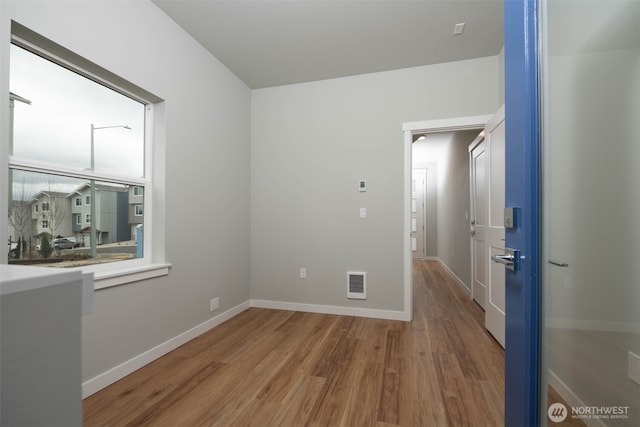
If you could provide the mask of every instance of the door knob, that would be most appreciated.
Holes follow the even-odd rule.
[[[519,251],[514,249],[506,248],[505,250],[505,254],[496,254],[491,257],[492,261],[502,264],[508,269],[512,271],[517,271],[519,266],[518,264]]]

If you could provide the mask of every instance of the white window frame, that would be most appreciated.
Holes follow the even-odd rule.
[[[41,228],[44,229],[49,229],[49,220],[45,218],[44,217],[41,221]]]
[[[57,64],[140,102],[145,105],[145,129],[144,154],[145,176],[139,179],[109,175],[93,171],[78,171],[57,166],[53,169],[50,165],[20,158],[10,155],[6,165],[10,168],[39,173],[55,173],[82,179],[103,181],[142,187],[145,194],[143,225],[145,229],[144,238],[144,250],[142,258],[121,261],[110,263],[96,264],[75,268],[85,273],[94,273],[94,290],[166,275],[171,265],[164,260],[164,246],[157,246],[158,255],[153,256],[154,245],[152,241],[153,231],[152,221],[153,191],[147,191],[143,188],[152,189],[154,148],[154,102],[163,102],[160,98],[124,80],[101,67],[85,59],[57,44],[16,23],[12,23],[11,43],[28,50]],[[164,221],[158,225],[163,229]],[[164,184],[159,188],[164,192]],[[161,146],[165,146],[163,138]]]
[[[75,206],[82,206],[82,197],[75,197]]]
[[[133,189],[133,195],[136,196],[142,196],[144,195],[144,191],[143,187],[137,186],[136,185]],[[140,192],[137,191],[140,190]]]
[[[50,203],[48,202],[43,202],[42,205],[42,212],[46,212],[50,211]]]
[[[138,204],[134,205],[134,216],[143,216],[144,209],[143,204]],[[139,213],[139,209],[138,209],[139,207],[142,212]]]
[[[85,195],[84,200],[85,198],[84,204],[88,206],[91,205],[91,196],[89,195]]]
[[[76,214],[76,225],[81,225],[82,223],[82,219],[81,214]]]
[[[90,224],[91,222],[91,215],[90,213],[86,213],[85,216],[85,222],[86,224]]]

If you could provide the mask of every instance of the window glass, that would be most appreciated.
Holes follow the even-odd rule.
[[[42,162],[59,164],[75,170],[91,170],[91,139],[94,139],[94,170],[98,173],[121,175],[140,178],[144,176],[144,137],[145,105],[13,44],[11,44],[11,57],[10,92],[31,102],[15,102],[14,122],[13,155],[20,158]]]
[[[10,244],[18,243],[19,251],[9,251],[10,259],[20,258],[22,263],[36,262],[57,267],[77,266],[125,260],[144,257],[141,228],[144,223],[144,186],[149,184],[145,175],[145,126],[147,105],[41,56],[50,56],[36,49],[32,51],[11,43],[10,82],[10,117],[9,172],[9,235]],[[43,263],[41,258],[52,258],[51,263]]]
[[[136,227],[143,222],[141,205],[130,203],[133,186],[116,183],[79,179],[56,175],[13,170],[12,196],[13,200],[9,208],[9,235],[12,242],[17,242],[19,238],[25,242],[21,258],[28,259],[52,258],[51,263],[39,264],[60,267],[68,267],[95,263],[91,256],[91,230],[95,225],[96,233],[96,256],[100,263],[133,259],[140,253],[142,243],[136,240]],[[92,222],[91,205],[77,205],[74,201],[93,190],[98,204],[95,212],[96,224]],[[52,254],[45,254],[40,251],[44,240],[59,243],[56,247],[51,242]],[[48,206],[48,210],[36,210],[31,206]]]

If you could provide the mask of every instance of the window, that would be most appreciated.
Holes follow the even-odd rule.
[[[31,209],[31,218],[40,222],[41,228],[47,228],[48,237],[60,236],[84,243],[85,247],[73,248],[90,254],[89,258],[79,263],[82,269],[95,274],[97,280],[104,278],[106,284],[96,288],[167,274],[167,264],[151,264],[149,240],[153,233],[142,233],[143,239],[132,240],[131,230],[142,225],[147,228],[149,220],[142,212],[149,211],[150,197],[136,198],[135,222],[130,212],[130,194],[143,196],[145,187],[151,187],[152,149],[152,123],[153,103],[160,99],[16,23],[12,23],[12,39],[10,47],[10,126],[13,130],[9,154],[9,233],[28,239],[44,233],[28,221],[19,229],[11,220],[19,209]],[[36,196],[45,193],[46,202],[40,201],[42,211],[47,212],[47,218],[36,216],[39,208]],[[116,251],[106,249],[109,245],[118,247]],[[100,263],[94,262],[96,254],[100,256]],[[33,259],[40,256],[32,252]]]

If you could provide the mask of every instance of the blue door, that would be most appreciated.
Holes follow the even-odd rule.
[[[504,8],[505,30],[504,37],[505,43],[506,189],[505,201],[506,207],[515,207],[515,227],[506,229],[506,246],[519,251],[517,271],[506,270],[506,321],[505,330],[506,340],[505,363],[505,425],[510,426],[535,426],[539,424],[539,403],[540,306],[539,241],[540,219],[539,171],[540,166],[538,98],[537,29],[537,0],[505,0]]]

